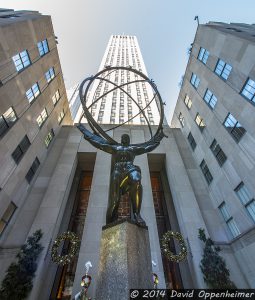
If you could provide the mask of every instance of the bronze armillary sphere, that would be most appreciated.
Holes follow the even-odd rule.
[[[145,224],[140,214],[142,199],[141,170],[139,167],[133,164],[136,155],[140,155],[154,150],[159,144],[164,135],[162,126],[164,117],[164,112],[163,103],[160,95],[154,82],[141,72],[131,68],[123,67],[108,67],[94,75],[88,78],[83,81],[80,87],[80,98],[83,106],[84,114],[93,133],[86,129],[81,123],[77,126],[83,134],[85,139],[90,142],[93,146],[113,155],[115,160],[114,169],[111,176],[108,207],[107,211],[106,220],[107,224],[116,221],[118,217],[117,213],[121,195],[128,193],[130,201],[132,205],[133,217],[134,221],[140,224]],[[128,99],[134,102],[138,109],[137,113],[121,124],[115,124],[109,129],[105,130],[95,121],[90,112],[93,106],[101,100],[105,101],[106,97],[109,93],[113,93],[119,89],[122,92],[127,95]],[[128,134],[123,134],[120,143],[116,141],[106,133],[128,123],[141,114],[146,121],[150,132],[150,140],[143,143],[135,144],[130,144],[130,138]],[[134,84],[136,85],[140,83],[152,87],[153,95],[151,100],[145,99],[146,104],[145,107],[141,107],[141,101],[137,101],[128,90],[128,86]],[[150,121],[146,114],[146,109],[149,109],[154,100],[156,102],[156,106],[160,114],[159,124],[155,133],[153,135]],[[115,83],[119,80],[111,81],[110,79],[114,74],[118,74],[119,70],[123,73],[126,72],[126,74],[134,73],[135,80],[121,83],[122,84]],[[96,96],[97,87],[92,101],[88,104],[90,88],[98,81],[98,86],[102,87],[103,82],[107,82],[107,89],[97,97]],[[113,87],[108,89],[109,84]]]

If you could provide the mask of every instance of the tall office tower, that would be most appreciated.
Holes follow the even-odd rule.
[[[10,9],[0,9],[0,263],[1,267],[0,278],[4,276],[5,269],[13,259],[19,248],[24,243],[34,218],[34,213],[40,204],[40,195],[46,191],[48,173],[38,184],[32,194],[31,189],[38,175],[49,152],[54,140],[63,124],[72,124],[56,43],[56,39],[53,29],[50,16],[43,15],[34,11],[14,11]]]
[[[153,91],[149,84],[145,82],[140,82],[132,83],[132,82],[141,78],[137,75],[130,71],[122,70],[118,70],[114,72],[110,71],[107,77],[113,84],[102,80],[102,81],[97,80],[91,89],[88,99],[88,104],[97,99],[103,94],[115,88],[115,84],[120,86],[123,85],[124,90],[136,100],[137,104],[124,92],[118,89],[104,96],[91,107],[91,114],[98,123],[107,124],[120,124],[126,122],[129,124],[140,125],[146,124],[146,120],[141,112],[139,107],[143,108],[146,116],[150,124],[155,125],[159,123],[159,111],[155,101],[149,102],[153,97]],[[136,36],[118,35],[112,35],[109,40],[106,50],[99,68],[99,72],[109,66],[113,67],[116,66],[130,67],[147,75],[146,69],[138,43]],[[79,98],[77,94],[76,102],[79,102]],[[122,84],[129,83],[131,84],[124,85]]]
[[[172,127],[180,127],[185,138],[189,145],[196,163],[200,168],[201,173],[207,186],[206,192],[210,196],[199,203],[203,215],[207,223],[209,231],[213,240],[225,243],[225,250],[230,252],[234,259],[230,265],[235,261],[240,267],[243,275],[250,287],[255,287],[255,270],[252,265],[255,258],[255,187],[254,183],[255,171],[255,66],[255,25],[240,24],[234,23],[227,24],[223,23],[210,22],[204,25],[199,25],[191,51],[189,60],[172,121]],[[220,219],[219,224],[215,224],[209,213],[209,209],[216,212]]]

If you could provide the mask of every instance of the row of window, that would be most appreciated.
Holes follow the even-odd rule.
[[[40,91],[40,90],[38,82],[37,82],[33,84],[31,88],[27,90],[26,95],[27,98],[30,104],[41,92]],[[55,72],[54,67],[52,67],[45,73],[45,77],[48,84],[49,83],[53,80],[55,76]]]
[[[248,100],[254,104],[255,104],[255,81],[250,78],[248,78],[243,87],[240,93],[243,96]],[[227,80],[232,70],[232,66],[227,63],[221,59],[218,59],[218,61],[214,70],[214,73],[224,80]],[[210,54],[208,50],[202,47],[201,47],[197,58],[203,63],[206,64],[208,58]],[[198,88],[200,81],[200,80],[196,74],[192,74],[190,82],[196,89]]]
[[[23,50],[23,51],[13,56],[12,59],[16,68],[17,72],[19,72],[30,65],[31,63],[31,61],[27,50]],[[44,40],[39,42],[38,41],[37,48],[38,46],[39,55],[42,56],[49,52],[49,49],[47,39]]]

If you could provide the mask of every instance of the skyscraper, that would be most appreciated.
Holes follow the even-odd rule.
[[[199,204],[201,208],[207,206],[208,211],[204,210],[204,216],[210,224],[208,229],[213,240],[225,242],[229,250],[240,267],[243,275],[250,287],[254,286],[255,272],[248,261],[254,260],[255,241],[254,237],[255,231],[255,187],[254,183],[255,169],[255,133],[254,129],[255,97],[255,25],[210,22],[199,26],[192,47],[188,64],[172,121],[172,127],[180,128],[191,149],[193,156],[207,185],[207,192],[210,196]],[[220,219],[217,226],[209,213],[209,209],[214,210]]]
[[[33,205],[35,210],[40,204],[36,195],[31,193],[31,189],[48,155],[53,142],[63,124],[72,124],[57,48],[57,44],[50,17],[33,11],[16,11],[9,9],[0,9],[0,143],[0,224],[1,280],[7,266],[13,259],[19,248],[24,241],[30,229],[34,217],[30,210]],[[37,186],[41,193],[46,190],[47,180]]]
[[[130,84],[124,85],[125,91],[137,100],[140,107],[146,107],[144,111],[148,120],[151,125],[155,125],[159,123],[159,112],[155,101],[149,103],[153,96],[152,88],[145,82],[136,82],[135,85],[131,83],[139,78],[139,76],[130,71],[122,70],[118,70],[114,72],[109,72],[107,79],[113,83],[98,80],[93,86],[90,91],[88,102],[90,104],[94,99],[98,99],[103,94],[114,88],[114,84],[121,85],[130,82]],[[101,99],[91,107],[91,114],[98,123],[105,124],[120,124],[129,121],[128,124],[132,124],[136,125],[143,124],[147,124],[143,114],[139,114],[139,108],[125,92],[119,90],[115,90]],[[146,69],[136,36],[120,35],[112,35],[110,38],[104,54],[98,72],[110,66],[114,66],[131,67],[147,75]],[[78,93],[76,93],[76,102],[80,102]],[[79,110],[77,114],[81,114],[81,110]]]

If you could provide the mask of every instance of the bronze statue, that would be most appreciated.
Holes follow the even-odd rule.
[[[98,135],[92,133],[81,124],[77,126],[84,135],[84,138],[95,147],[113,155],[115,162],[113,171],[111,175],[109,199],[106,220],[107,225],[117,220],[118,216],[118,209],[121,196],[128,192],[132,207],[134,221],[140,224],[146,225],[140,214],[142,199],[141,170],[139,166],[134,165],[135,156],[143,154],[154,150],[158,146],[164,135],[162,127],[158,131],[156,135],[148,142],[134,145],[130,145],[130,138],[128,134],[123,134],[121,138],[121,144],[113,144]]]

